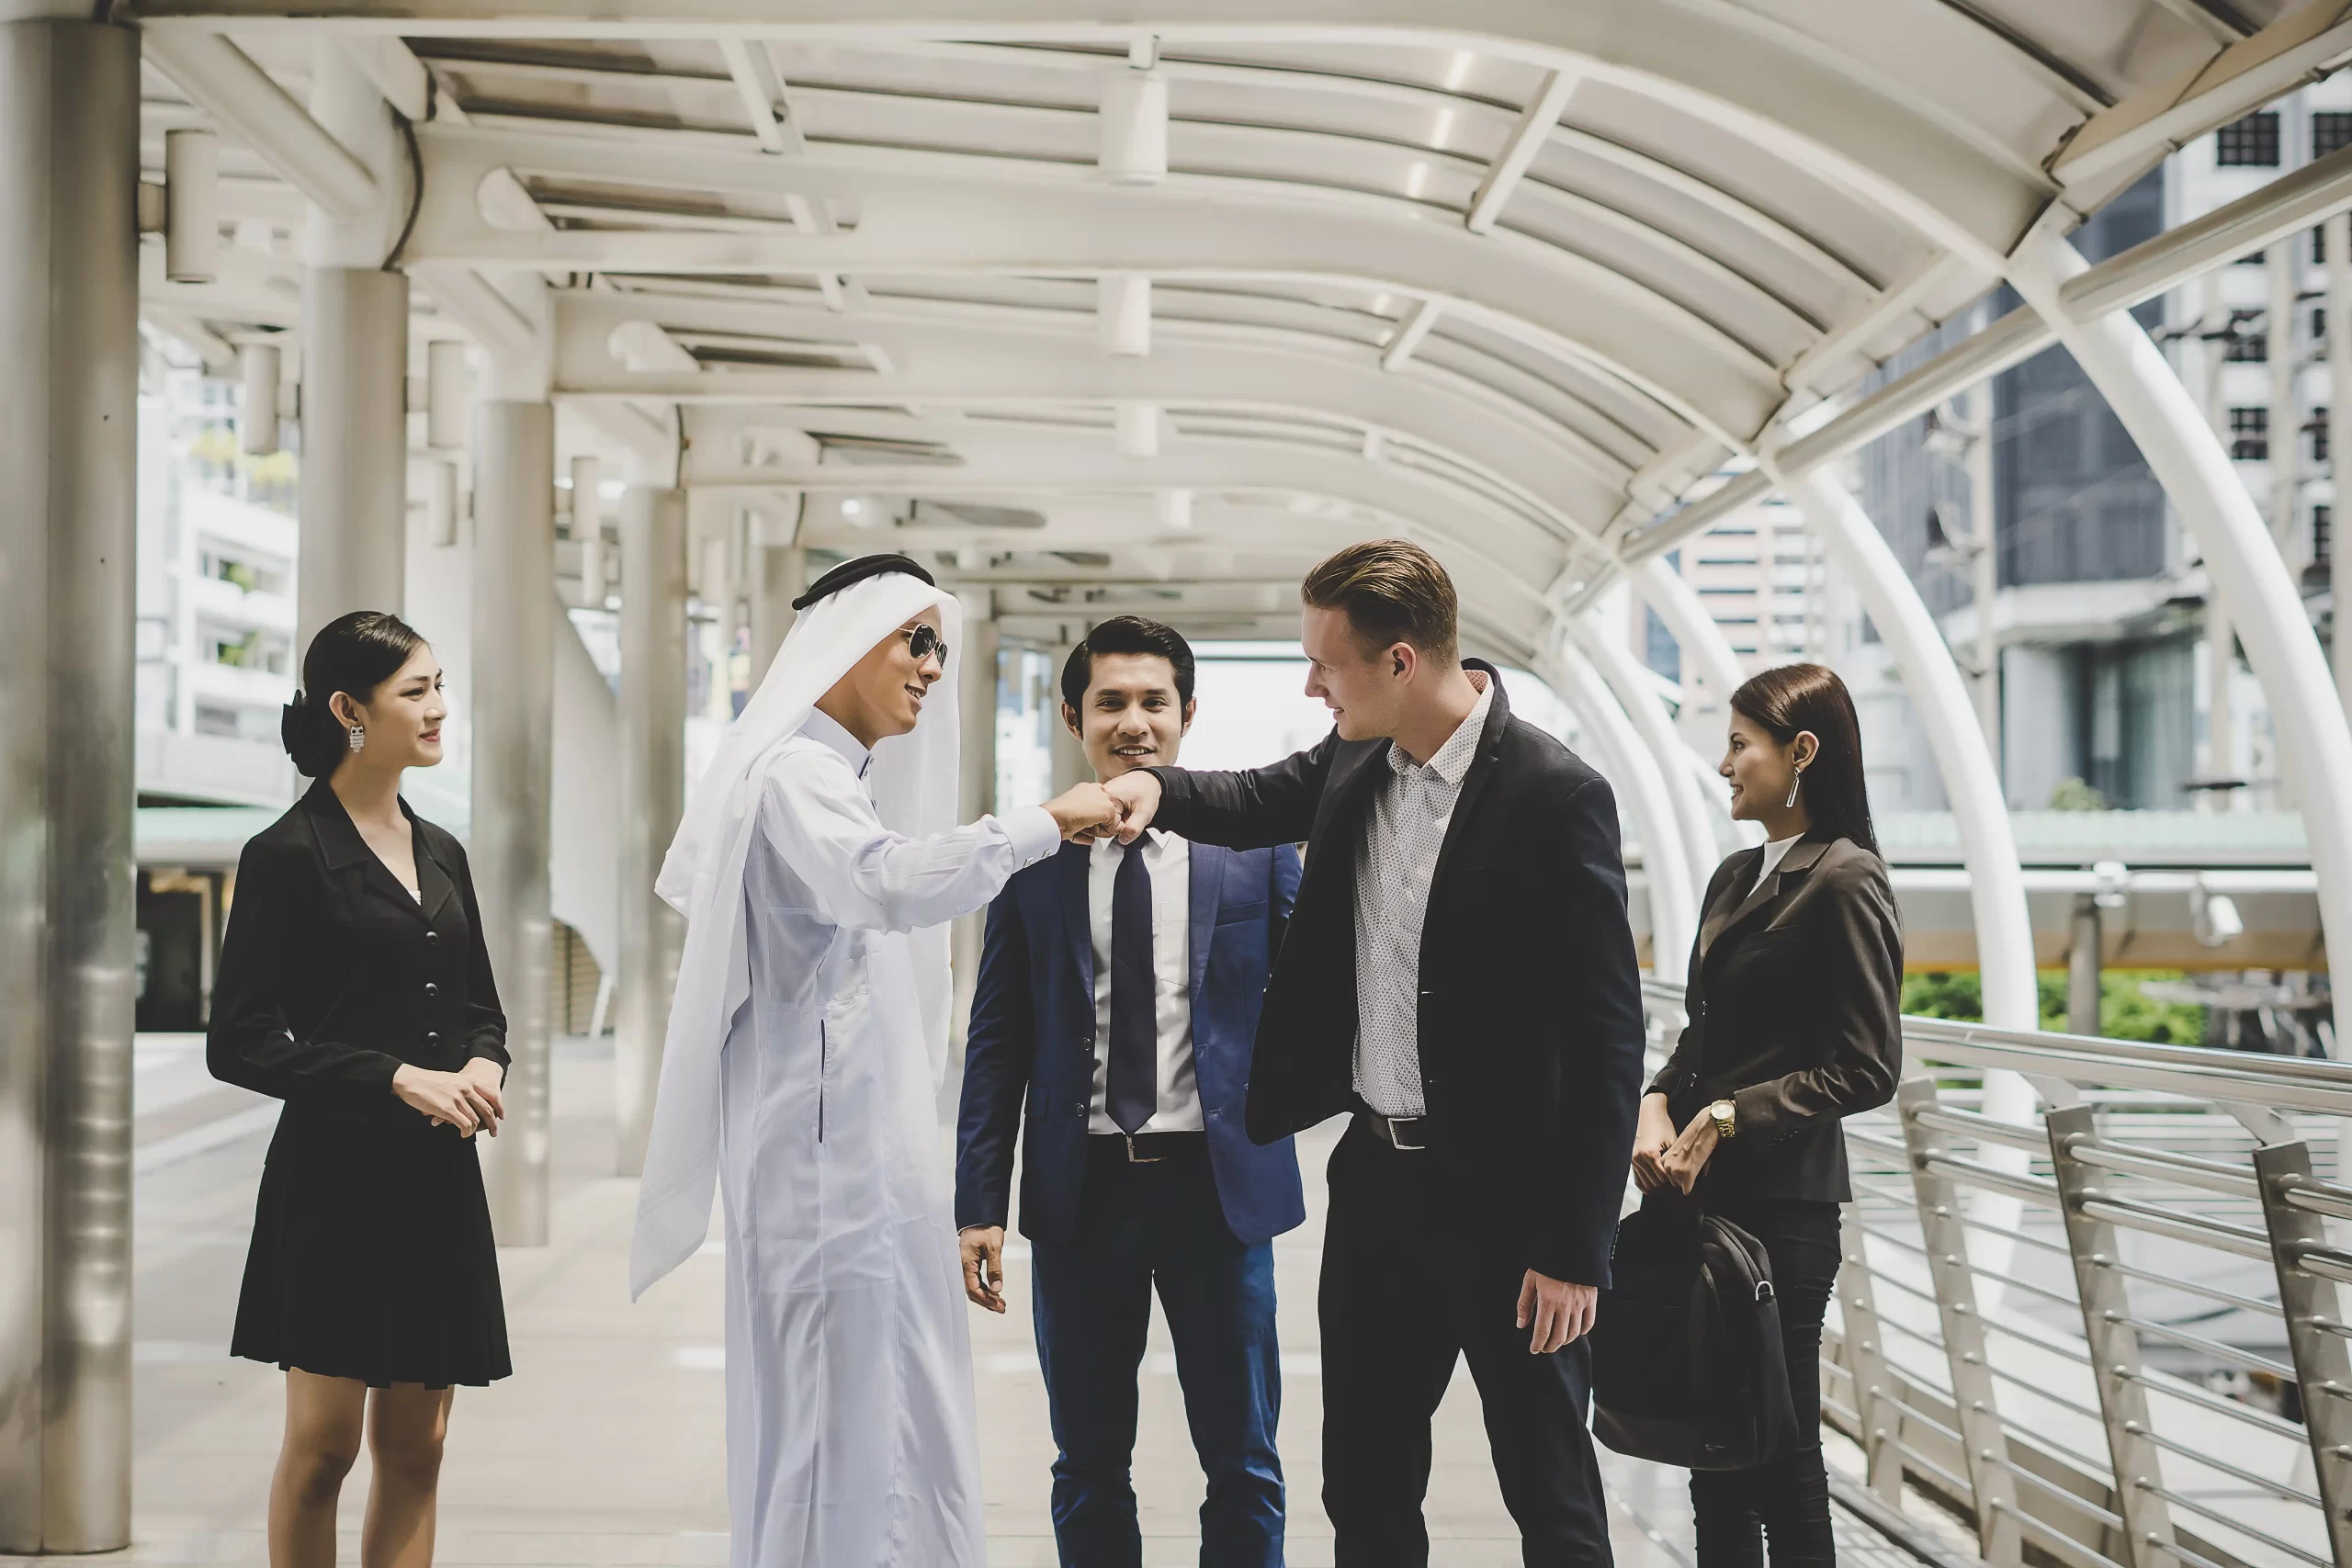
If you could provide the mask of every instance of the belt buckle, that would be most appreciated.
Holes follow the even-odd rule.
[[[1139,1156],[1136,1152],[1135,1141],[1136,1134],[1122,1131],[1121,1134],[1125,1142],[1128,1164],[1159,1163],[1167,1159],[1167,1156]]]
[[[1407,1120],[1418,1120],[1414,1118],[1381,1117],[1388,1134],[1388,1140],[1394,1148],[1401,1152],[1420,1152],[1426,1150],[1426,1144],[1404,1142],[1397,1130],[1397,1122]]]

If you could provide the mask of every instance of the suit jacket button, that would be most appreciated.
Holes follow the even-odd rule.
[[[436,1044],[440,1037],[436,1032],[427,1031],[424,1036],[424,1040],[427,1044]]]
[[[424,987],[424,994],[429,998],[438,996],[437,983],[428,981]]]
[[[437,931],[428,930],[424,934],[424,940],[428,946],[437,946],[439,939]]]

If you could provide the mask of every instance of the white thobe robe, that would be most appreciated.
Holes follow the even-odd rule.
[[[721,1168],[725,1213],[728,1463],[734,1568],[958,1568],[985,1561],[975,1408],[961,1271],[934,1098],[933,1047],[924,1037],[907,932],[983,908],[1016,872],[1058,848],[1054,819],[1038,807],[912,841],[880,822],[863,778],[867,751],[820,711],[775,752],[763,778],[744,880],[750,994],[732,1020],[721,1057]]]

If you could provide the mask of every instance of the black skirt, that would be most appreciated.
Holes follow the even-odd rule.
[[[290,1105],[282,1116],[265,1168],[231,1349],[234,1356],[381,1387],[401,1383],[434,1389],[486,1383],[512,1373],[494,1244],[476,1145],[449,1126],[434,1126],[412,1108],[395,1100],[375,1114],[325,1116]]]

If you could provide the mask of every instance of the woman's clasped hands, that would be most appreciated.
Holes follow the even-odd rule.
[[[497,1136],[498,1123],[503,1118],[503,1068],[486,1057],[474,1057],[455,1074],[404,1065],[396,1071],[391,1085],[394,1094],[437,1125],[446,1123],[457,1127],[462,1136],[470,1137],[480,1130]]]
[[[1645,1095],[1641,1103],[1632,1163],[1636,1186],[1646,1194],[1670,1183],[1687,1196],[1691,1191],[1720,1138],[1712,1116],[1704,1109],[1677,1134],[1664,1094]]]

